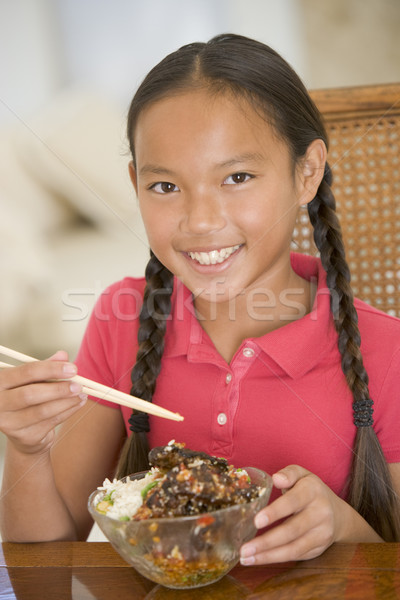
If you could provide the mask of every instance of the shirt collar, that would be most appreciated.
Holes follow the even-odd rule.
[[[202,330],[195,316],[195,311],[191,292],[184,285],[180,280],[174,277],[174,287],[171,302],[171,313],[168,319],[165,343],[164,355],[172,357],[187,354],[192,339],[193,343],[198,344],[202,341]]]
[[[301,318],[271,332],[259,338],[253,338],[254,342],[290,376],[294,378],[303,375],[314,367],[337,343],[337,334],[335,329],[330,306],[330,294],[326,282],[326,274],[319,259],[315,257],[300,254],[292,253],[291,258],[292,267],[295,272],[306,280],[313,281],[317,284],[316,294],[311,312]]]
[[[295,253],[291,253],[291,266],[297,274],[309,281],[314,280],[317,285],[317,291],[311,312],[301,318],[258,338],[251,338],[252,342],[256,345],[292,378],[298,377],[312,369],[315,364],[337,344],[337,337],[330,308],[330,296],[326,281],[326,275],[319,258]],[[202,360],[213,359],[214,363],[226,364],[217,352],[210,339],[201,327],[196,318],[191,293],[179,280],[175,279],[171,313],[168,324],[164,355],[172,357],[187,354],[189,360]]]

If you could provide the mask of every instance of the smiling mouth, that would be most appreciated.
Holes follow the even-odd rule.
[[[209,252],[187,252],[187,254],[191,259],[196,261],[202,265],[213,265],[225,262],[234,252],[240,248],[240,245],[236,245],[234,246],[228,247],[217,250],[213,250]]]

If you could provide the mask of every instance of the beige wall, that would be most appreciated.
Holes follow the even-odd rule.
[[[299,14],[301,21],[299,25],[303,28],[307,86],[314,88],[395,82],[400,80],[400,0],[298,0],[301,7]]]

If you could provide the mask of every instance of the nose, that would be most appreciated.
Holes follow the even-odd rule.
[[[226,224],[226,217],[223,209],[218,199],[215,194],[201,192],[193,194],[186,198],[185,207],[185,216],[182,223],[182,228],[186,233],[190,233],[196,235],[202,235],[218,231],[224,228]]]

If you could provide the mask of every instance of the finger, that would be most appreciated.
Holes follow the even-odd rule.
[[[304,508],[314,497],[312,486],[308,485],[310,473],[299,479],[296,486],[291,486],[284,495],[279,497],[268,505],[257,514],[254,521],[257,529],[261,529],[271,524],[288,517],[293,514],[298,512]]]
[[[270,529],[262,535],[256,537],[253,541],[249,543],[253,550],[255,549],[256,553],[283,545],[286,545],[303,536],[310,530],[316,527],[316,524],[313,519],[313,516],[305,511],[300,511],[302,512],[289,517],[282,523]],[[243,548],[246,554],[246,544]]]
[[[50,356],[48,360],[59,361],[68,361],[68,354],[66,351],[62,350],[58,350],[56,353],[51,356]]]
[[[23,430],[31,426],[41,422],[45,422],[53,419],[56,426],[58,423],[58,415],[69,409],[86,402],[86,396],[82,394],[82,397],[75,395],[69,398],[61,398],[27,407],[21,410],[3,413],[2,424],[2,429],[6,434]]]
[[[58,410],[53,412],[48,418],[26,427],[24,433],[30,435],[34,434],[39,435],[38,431],[44,431],[43,435],[45,435],[59,425],[64,422],[73,414],[82,408],[86,401],[82,400],[71,405],[66,402],[58,404]]]
[[[58,412],[50,418],[43,420],[14,432],[10,439],[15,446],[24,452],[33,453],[38,451],[42,451],[49,447],[53,444],[55,437],[55,427],[68,420],[74,414],[81,409],[85,401],[82,401],[73,406],[65,408],[65,410]]]
[[[311,473],[309,471],[298,465],[289,465],[276,473],[272,475],[273,482],[275,487],[279,489],[287,489],[291,487],[300,479]]]
[[[242,549],[240,561],[242,565],[246,566],[268,564],[287,562],[293,561],[310,559],[320,555],[327,546],[325,543],[321,543],[318,534],[314,531],[308,531],[303,535],[287,543],[266,548],[259,547],[258,550],[255,544],[253,548]]]
[[[16,412],[36,405],[45,404],[50,401],[65,398],[70,398],[82,394],[82,386],[75,382],[59,381],[49,383],[37,383],[24,386],[9,390],[2,401],[2,412]]]
[[[0,391],[20,387],[32,383],[54,379],[67,379],[72,377],[77,374],[77,368],[73,363],[50,359],[45,361],[37,361],[3,370],[0,374]]]

